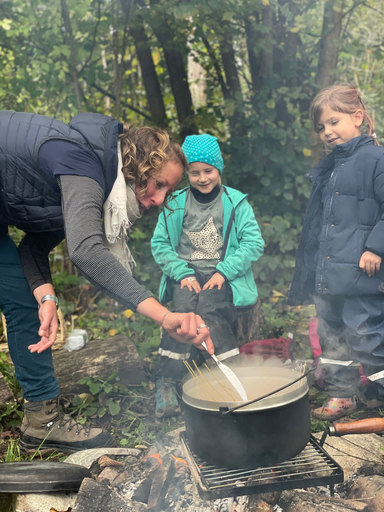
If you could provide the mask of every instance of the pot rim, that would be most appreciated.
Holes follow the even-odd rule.
[[[305,378],[284,391],[234,411],[231,414],[249,413],[268,410],[287,405],[299,400],[309,392],[309,388],[306,377]],[[243,366],[231,366],[231,368],[241,380],[243,379],[248,380],[256,377],[265,380],[276,380],[276,384],[273,388],[277,389],[284,385],[297,379],[299,375],[297,371],[285,368],[263,366],[265,367]],[[191,407],[206,411],[215,412],[220,412],[220,408],[231,408],[242,404],[242,401],[214,401],[200,398],[193,396],[193,392],[199,386],[194,377],[192,377],[183,384],[183,390],[182,399],[184,403]],[[209,371],[204,370],[202,373],[206,378],[210,377]],[[272,373],[276,370],[275,375]]]

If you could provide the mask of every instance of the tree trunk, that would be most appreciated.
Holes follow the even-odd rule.
[[[235,57],[235,53],[233,47],[233,43],[232,36],[230,32],[227,23],[224,26],[223,40],[221,46],[220,45],[223,65],[227,85],[230,91],[232,99],[239,103],[243,101],[242,93],[241,88]]]
[[[258,13],[255,13],[250,16],[247,15],[244,20],[245,26],[246,41],[248,54],[248,58],[250,71],[252,82],[252,89],[254,94],[260,90],[261,85],[260,62],[260,51],[258,48],[259,42],[259,38],[257,28],[256,28],[258,20]]]
[[[335,82],[337,70],[337,65],[339,48],[338,47],[342,26],[342,21],[344,4],[344,0],[328,0],[325,5],[324,9],[322,33],[320,43],[320,49],[316,83],[320,89],[331,86]],[[325,155],[324,148],[318,136],[311,126],[311,136],[313,164],[316,165]]]
[[[167,18],[163,18],[162,23],[153,28],[155,34],[163,50],[169,76],[171,87],[175,102],[180,128],[181,137],[184,138],[188,135],[197,133],[197,129],[193,117],[194,112],[191,94],[188,82],[187,75],[182,52],[175,48],[174,32]],[[158,0],[149,0],[151,4],[158,5]],[[187,48],[185,43],[184,48]]]
[[[61,0],[61,7],[64,24],[66,35],[65,37],[66,43],[70,45],[70,51],[71,55],[70,62],[70,67],[73,80],[74,89],[77,105],[77,109],[79,113],[82,111],[81,106],[81,98],[79,81],[77,67],[77,55],[75,43],[72,30],[68,8],[66,0]]]
[[[261,79],[265,80],[271,77],[273,73],[273,64],[274,60],[273,53],[274,44],[273,29],[273,13],[271,5],[264,5],[262,11],[262,24],[267,28],[267,32],[265,33],[263,47],[261,54],[260,73]]]
[[[146,91],[147,99],[152,120],[155,125],[161,127],[167,127],[167,119],[162,95],[160,85],[153,60],[149,42],[145,32],[143,24],[137,19],[132,33],[134,38],[139,62],[141,68],[144,86]]]
[[[319,60],[317,74],[317,82],[319,89],[330,86],[334,83],[336,77],[338,56],[339,51],[338,46],[342,27],[342,23],[344,0],[327,1],[324,8],[324,12],[322,32],[320,44]]]
[[[220,85],[222,93],[224,100],[230,99],[230,94],[227,86],[222,75],[221,66],[209,41],[201,28],[196,29],[196,34],[200,36],[207,50],[209,56],[212,61],[212,64],[215,71],[218,82]]]

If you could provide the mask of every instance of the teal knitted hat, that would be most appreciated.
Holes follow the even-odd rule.
[[[217,138],[208,134],[204,134],[200,135],[195,135],[187,136],[182,146],[182,148],[189,163],[200,162],[208,163],[218,169],[221,175],[224,167],[224,164]]]

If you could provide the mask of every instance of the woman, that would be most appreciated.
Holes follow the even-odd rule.
[[[58,302],[53,289],[48,257],[49,252],[66,237],[70,259],[90,281],[125,306],[155,321],[177,340],[198,345],[205,340],[211,354],[214,350],[208,329],[199,315],[170,313],[136,282],[130,273],[134,260],[125,241],[126,231],[146,209],[162,204],[179,183],[187,163],[179,145],[164,131],[154,128],[129,129],[109,116],[88,113],[78,115],[67,125],[53,118],[25,113],[2,111],[0,115],[0,306],[6,318],[10,351],[18,381],[22,387],[26,402],[20,444],[22,449],[36,449],[50,433],[44,445],[64,451],[73,451],[111,444],[110,434],[100,429],[83,427],[64,414],[50,349],[56,338],[58,328],[57,307]],[[8,235],[8,225],[15,226],[27,233],[17,249]]]

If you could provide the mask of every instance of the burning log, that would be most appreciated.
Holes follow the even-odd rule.
[[[173,458],[169,455],[166,455],[163,460],[161,465],[160,465],[153,471],[152,482],[148,499],[147,506],[149,510],[159,510],[163,502],[169,486],[171,480],[173,476],[175,467]]]

